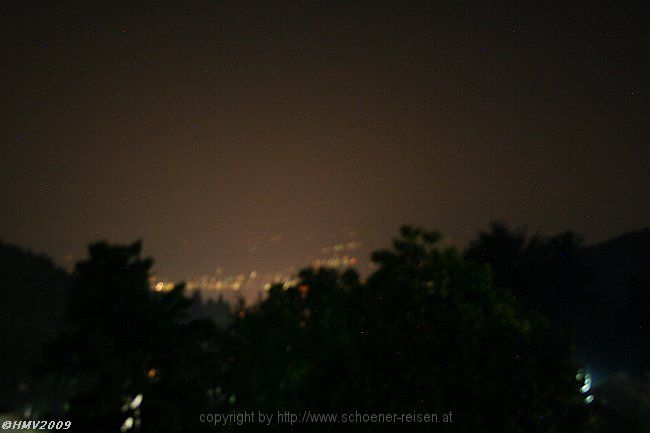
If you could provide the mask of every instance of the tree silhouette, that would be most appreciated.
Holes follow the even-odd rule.
[[[42,255],[37,255],[0,241],[0,340],[4,345],[5,349],[0,357],[0,413],[16,410],[22,410],[26,404],[33,402],[41,387],[39,383],[33,376],[34,362],[46,343],[58,334],[64,326],[64,312],[70,281],[68,273],[56,266],[51,259]]]
[[[390,412],[457,413],[454,424],[435,426],[448,431],[520,432],[580,431],[585,420],[573,377],[576,371],[567,339],[555,332],[548,322],[518,308],[518,304],[502,292],[492,288],[488,271],[467,261],[455,249],[440,249],[436,245],[440,235],[405,226],[390,250],[377,251],[372,258],[379,268],[363,283],[352,273],[342,275],[332,270],[304,271],[298,284],[285,290],[279,286],[272,289],[267,300],[257,307],[241,313],[232,328],[235,343],[231,348],[230,383],[224,383],[224,393],[238,396],[233,407],[242,410],[257,408],[297,410],[306,409],[344,413],[355,411],[367,413]],[[329,431],[334,426],[311,425],[302,427],[308,430]],[[430,431],[430,424],[412,424],[409,430]],[[372,425],[372,431],[395,430],[395,425]],[[348,425],[352,429],[368,431],[369,425]]]
[[[96,432],[134,431],[149,432],[159,431],[178,432],[200,427],[195,413],[210,407],[205,392],[213,381],[214,345],[218,332],[211,321],[186,321],[191,301],[183,296],[183,286],[178,286],[168,293],[157,293],[149,290],[148,276],[153,261],[140,257],[141,245],[137,242],[128,246],[111,246],[105,243],[97,243],[90,246],[88,259],[76,265],[68,314],[71,329],[50,346],[43,369],[45,376],[54,377],[66,395],[63,418],[72,421],[73,431]]]
[[[214,426],[199,422],[199,413],[279,412],[309,410],[321,413],[435,413],[442,417],[451,415],[452,423],[434,425],[443,431],[522,432],[581,432],[587,419],[576,388],[570,345],[547,321],[523,309],[505,291],[493,289],[489,270],[464,258],[455,249],[438,247],[439,234],[405,226],[391,248],[375,252],[372,257],[378,268],[363,282],[354,271],[303,270],[295,287],[274,286],[264,301],[252,306],[239,305],[233,320],[223,332],[210,320],[187,320],[189,301],[180,286],[165,294],[149,291],[148,276],[152,261],[140,258],[140,243],[127,246],[91,245],[88,259],[76,265],[69,311],[70,329],[49,350],[45,371],[58,378],[66,393],[64,418],[72,421],[74,431],[134,431],[149,432],[214,431]],[[224,430],[252,431],[285,430],[286,424],[276,422],[269,426],[252,423],[222,426]],[[345,424],[349,431],[395,431],[405,424]],[[300,426],[306,431],[331,431],[341,429],[338,424],[312,423]],[[407,426],[412,431],[431,431],[430,423],[412,423]]]
[[[546,239],[538,234],[528,237],[524,229],[511,230],[502,223],[493,223],[489,232],[481,232],[465,252],[465,257],[474,263],[489,265],[495,287],[507,290],[521,304],[532,311],[546,315],[561,327],[574,327],[579,321],[584,320],[587,308],[594,299],[593,294],[589,292],[589,287],[593,280],[593,267],[581,249],[582,242],[573,232],[564,232]]]

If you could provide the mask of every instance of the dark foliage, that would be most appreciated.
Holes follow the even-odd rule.
[[[215,426],[198,422],[200,413],[228,413],[248,411],[271,413],[308,410],[321,413],[424,413],[451,416],[452,424],[346,424],[345,431],[393,431],[405,428],[414,431],[551,432],[583,432],[588,419],[573,379],[576,370],[567,339],[546,321],[520,307],[510,296],[492,288],[489,271],[464,259],[456,250],[437,248],[438,234],[405,227],[391,249],[376,252],[372,257],[378,268],[364,283],[354,271],[304,270],[299,283],[291,288],[273,287],[264,301],[252,307],[239,306],[234,320],[224,332],[210,321],[187,320],[191,301],[184,297],[182,286],[163,294],[150,291],[147,280],[152,261],[140,258],[140,245],[112,246],[101,243],[90,246],[90,257],[76,266],[69,313],[71,327],[48,351],[45,372],[67,391],[62,418],[72,420],[74,431],[117,432],[129,417],[134,422],[129,431],[152,432],[213,431]],[[238,431],[284,430],[288,425],[275,422],[269,427],[252,423],[224,427]],[[339,424],[315,423],[300,426],[303,431],[331,431],[343,428]]]
[[[455,250],[436,248],[437,234],[405,227],[391,250],[378,251],[372,257],[379,267],[363,284],[353,273],[342,275],[330,270],[304,271],[300,284],[287,290],[275,286],[260,307],[241,313],[232,328],[233,342],[231,361],[222,391],[237,396],[233,410],[307,410],[344,413],[414,412],[443,414],[451,411],[455,416],[453,424],[434,426],[443,431],[513,432],[580,431],[586,419],[573,379],[575,372],[567,339],[555,332],[546,321],[522,311],[512,299],[492,289],[487,271],[464,260]],[[345,427],[362,431],[395,430],[396,425],[358,425]],[[319,431],[334,430],[333,425],[311,425],[303,428]],[[430,431],[432,425],[414,424],[407,427],[414,431]]]
[[[481,232],[466,251],[465,257],[476,264],[487,264],[491,269],[495,287],[509,291],[513,296],[527,308],[550,318],[560,327],[572,327],[577,321],[585,319],[585,314],[594,299],[593,294],[589,289],[593,282],[594,266],[581,249],[582,242],[573,232],[566,232],[547,238],[537,234],[529,237],[524,229],[511,230],[502,223],[492,223],[490,232]]]
[[[70,329],[48,348],[42,373],[52,378],[56,386],[65,392],[62,418],[72,421],[73,431],[116,432],[127,422],[134,430],[144,432],[172,432],[195,431],[199,428],[197,413],[208,411],[209,402],[205,394],[216,373],[215,362],[217,328],[211,321],[186,321],[191,300],[183,296],[183,286],[178,286],[168,293],[157,293],[149,290],[148,276],[152,261],[140,258],[140,243],[127,246],[111,246],[104,243],[90,245],[88,260],[78,263],[75,270],[69,311]]]
[[[64,327],[64,310],[70,282],[70,277],[64,270],[57,267],[49,258],[0,242],[0,341],[2,345],[0,360],[0,413],[19,408],[28,402],[32,402],[38,392],[39,384],[32,375],[35,360],[48,340],[56,336]]]
[[[567,232],[547,238],[537,235],[528,237],[523,229],[511,230],[502,223],[493,223],[489,232],[481,232],[465,253],[465,257],[475,263],[488,265],[491,270],[495,287],[511,294],[531,311],[545,315],[553,321],[555,326],[571,330],[579,352],[584,359],[606,371],[626,370],[639,378],[647,377],[650,364],[648,313],[650,306],[650,230],[634,232],[595,246],[584,246],[575,234]]]

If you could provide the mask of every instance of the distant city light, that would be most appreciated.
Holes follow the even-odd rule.
[[[297,276],[296,268],[291,267],[282,271],[266,274],[260,274],[256,269],[249,272],[229,275],[223,273],[223,269],[219,267],[212,276],[205,276],[188,280],[185,285],[188,291],[198,291],[207,297],[225,296],[233,300],[239,299],[243,294],[243,298],[263,295],[277,284],[286,290],[299,284],[300,280]],[[359,259],[350,252],[359,249],[362,244],[357,241],[351,241],[334,244],[320,249],[321,256],[312,260],[311,265],[312,269],[329,268],[343,270],[359,265]],[[173,281],[152,277],[150,281],[151,289],[156,292],[169,292],[176,286]]]
[[[129,430],[133,427],[134,420],[133,417],[128,417],[124,422],[120,429],[122,431],[120,432],[125,432]]]
[[[140,405],[143,399],[143,394],[137,394],[131,402],[129,406],[133,410],[137,409]]]

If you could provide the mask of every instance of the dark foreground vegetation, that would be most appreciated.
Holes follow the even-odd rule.
[[[453,423],[373,424],[346,424],[316,423],[299,426],[302,431],[355,431],[552,432],[645,431],[641,415],[647,404],[647,341],[648,275],[635,271],[622,285],[624,292],[610,311],[598,300],[609,299],[598,273],[600,255],[589,253],[571,233],[543,239],[494,224],[490,232],[480,234],[464,254],[438,245],[439,234],[404,226],[391,248],[373,253],[376,270],[363,281],[354,271],[304,270],[298,284],[287,289],[276,285],[261,304],[236,307],[226,327],[192,313],[195,307],[181,285],[164,294],[149,290],[150,259],[141,258],[139,242],[129,246],[91,245],[88,258],[77,265],[72,277],[58,271],[47,260],[35,266],[25,254],[24,266],[53,270],[47,275],[68,293],[65,321],[52,318],[53,335],[32,362],[31,385],[22,382],[16,368],[16,355],[3,368],[4,411],[15,410],[23,400],[33,403],[32,418],[72,420],[72,432],[107,432],[282,431],[287,424],[262,425],[251,423],[218,427],[200,421],[200,414],[257,412],[380,413],[453,413]],[[619,333],[623,341],[618,343],[638,398],[622,413],[597,401],[587,405],[575,377],[581,365],[574,351],[594,352],[609,333]],[[11,344],[19,348],[25,335],[11,311],[5,311]],[[21,281],[5,266],[2,280],[12,282],[14,289],[31,282]],[[614,326],[607,316],[621,311],[629,313]],[[607,325],[593,323],[598,315]]]

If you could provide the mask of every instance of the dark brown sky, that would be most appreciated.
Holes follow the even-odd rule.
[[[307,6],[237,2],[184,2],[134,6],[21,2],[8,6],[7,132],[0,160],[1,194],[0,239],[50,254],[60,261],[67,255],[80,256],[88,242],[99,238],[121,243],[143,237],[146,251],[156,257],[158,271],[176,277],[209,274],[219,265],[234,272],[305,264],[320,247],[355,231],[368,248],[385,244],[405,221],[440,230],[460,246],[495,218],[548,233],[572,228],[592,242],[648,225],[650,210],[648,74],[643,65],[648,59],[650,14],[642,2],[598,7],[496,7],[488,3],[463,4],[450,8],[416,2],[393,8],[374,3],[328,1]]]

